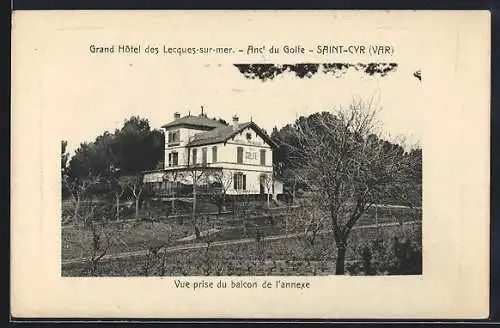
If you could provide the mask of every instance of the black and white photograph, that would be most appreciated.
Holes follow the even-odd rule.
[[[122,74],[141,75],[135,80],[100,82],[100,76],[110,72],[98,72],[92,79],[65,89],[72,94],[69,114],[74,117],[61,141],[62,276],[179,276],[422,275],[422,151],[418,137],[418,96],[422,81],[421,72],[391,63],[338,63],[258,64],[208,64],[181,69],[166,77],[154,71],[173,71],[167,66],[128,66]],[[403,84],[415,103],[408,107],[409,97],[392,91],[395,84]],[[80,127],[78,115],[93,115],[86,125]],[[100,98],[92,110],[86,106]],[[118,100],[106,95],[120,93]],[[95,46],[93,51],[108,51]],[[171,90],[161,90],[167,84]]]
[[[220,318],[316,319],[480,318],[487,315],[489,284],[489,196],[490,12],[354,11],[84,11],[24,11],[13,15],[12,137],[12,193],[11,246],[12,312],[18,317],[68,318]]]

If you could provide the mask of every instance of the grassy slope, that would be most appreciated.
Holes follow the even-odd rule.
[[[237,245],[228,245],[201,249],[180,251],[163,255],[160,253],[155,257],[148,259],[147,257],[120,259],[101,263],[96,274],[104,276],[133,276],[156,275],[176,276],[189,275],[314,275],[332,274],[335,269],[334,264],[336,253],[331,234],[321,235],[313,247],[309,246],[303,238],[293,238],[289,239]],[[378,236],[385,241],[385,250],[389,255],[392,251],[390,242],[393,238],[405,236],[421,247],[421,224],[416,224],[409,225],[379,228],[370,228],[354,230],[351,237],[347,255],[347,261],[359,260],[362,248],[370,244]],[[63,276],[77,276],[82,275],[85,269],[85,264],[74,264],[63,268]],[[164,272],[162,272],[160,263],[165,260]],[[148,268],[146,273],[146,264]]]

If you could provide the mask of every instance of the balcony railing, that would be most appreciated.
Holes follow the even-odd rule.
[[[170,141],[172,142],[168,142],[167,145],[169,147],[179,146],[180,144],[180,142],[178,141]]]
[[[163,187],[153,187],[153,185],[149,186],[149,192],[154,195],[160,197],[184,197],[189,198],[193,197],[193,185],[176,184],[178,185],[174,185]],[[216,184],[210,185],[196,185],[196,195],[214,195],[222,193],[222,188]]]

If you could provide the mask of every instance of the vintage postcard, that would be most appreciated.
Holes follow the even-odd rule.
[[[490,12],[479,11],[159,11],[17,11],[12,16],[12,217],[11,307],[14,317],[219,318],[482,318],[488,317],[489,269],[489,186]]]

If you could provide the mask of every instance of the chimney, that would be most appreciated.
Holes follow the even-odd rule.
[[[175,112],[174,115],[174,120],[176,120],[180,118],[180,113],[179,112]]]
[[[237,115],[234,115],[233,118],[233,130],[237,130],[238,129],[239,119]]]

